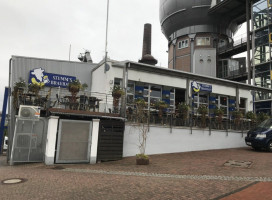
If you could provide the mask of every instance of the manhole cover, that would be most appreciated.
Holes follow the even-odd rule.
[[[18,178],[13,178],[11,179],[7,179],[2,181],[3,184],[15,184],[22,183],[26,181],[26,179]]]
[[[240,161],[231,160],[227,161],[224,165],[225,166],[235,167],[248,168],[251,166],[252,162],[248,161]]]

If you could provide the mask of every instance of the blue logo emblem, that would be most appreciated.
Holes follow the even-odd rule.
[[[56,87],[60,87],[65,88],[68,86],[69,82],[76,80],[76,77],[63,75],[58,74],[46,73],[44,69],[40,68],[36,68],[38,69],[31,70],[29,76],[29,83],[34,84],[41,85],[39,86]]]

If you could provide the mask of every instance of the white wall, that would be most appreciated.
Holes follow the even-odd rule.
[[[45,164],[48,165],[52,165],[54,164],[55,154],[56,138],[58,126],[59,117],[55,116],[50,116],[48,124],[47,138],[46,142],[45,157]]]
[[[184,152],[204,150],[233,148],[244,147],[246,146],[244,139],[247,133],[244,133],[242,138],[242,133],[234,132],[229,132],[228,134],[224,131],[212,131],[210,136],[208,130],[198,129],[193,129],[192,135],[190,129],[175,128],[172,129],[172,133],[170,133],[170,128],[158,127],[150,127],[150,131],[148,135],[146,150],[146,154],[150,155],[155,154],[173,153],[180,152]],[[136,129],[129,125],[126,125],[124,136],[124,143],[123,156],[126,157],[130,156],[134,156],[139,152],[137,144],[138,144],[138,140],[137,129]]]
[[[239,94],[240,98],[243,98],[247,99],[246,106],[247,111],[252,111],[253,109],[253,98],[251,92],[252,91],[239,89]]]
[[[147,83],[162,85],[169,86],[186,89],[186,79],[179,78],[166,75],[161,75],[152,73],[142,72],[134,70],[129,70],[128,75],[128,79],[134,81],[139,81]]]
[[[153,84],[163,85],[181,88],[186,88],[186,79],[179,78],[166,75],[162,75],[151,73],[129,69],[128,72],[128,80],[134,81],[138,81]],[[106,83],[106,90],[110,89],[110,85],[108,84],[110,80],[114,80],[114,78],[118,78],[123,79],[123,68],[121,67],[115,67],[113,66],[107,73],[107,79],[108,81]]]
[[[113,87],[113,83],[111,84],[110,85],[109,71],[105,73],[104,72],[104,65],[102,65],[93,71],[91,79],[92,82],[91,87],[92,96],[95,96],[102,100],[103,101],[99,102],[99,111],[102,112],[108,112],[108,108],[111,108],[112,106],[112,100],[111,95],[109,95],[111,90],[110,87]],[[110,70],[112,69],[111,64],[109,61],[108,63],[110,66]],[[103,93],[101,94],[95,94],[97,93]]]

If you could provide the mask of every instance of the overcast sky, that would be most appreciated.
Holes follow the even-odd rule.
[[[71,60],[78,61],[77,56],[86,49],[91,51],[92,60],[96,63],[100,62],[105,54],[106,7],[107,5],[107,0],[79,0],[75,1],[53,0],[0,0],[0,64],[1,68],[0,79],[0,110],[2,110],[4,87],[8,85],[8,62],[12,55],[67,60],[69,59],[69,47],[71,43]],[[161,32],[159,20],[159,0],[110,0],[109,24],[108,39],[108,54],[111,59],[120,60],[127,60],[138,61],[141,57],[143,35],[144,23],[152,23],[152,54],[158,61],[158,65],[167,67],[167,40]]]
[[[12,55],[65,60],[69,60],[69,47],[71,44],[71,61],[78,61],[77,57],[79,53],[83,53],[85,49],[90,50],[93,61],[97,63],[101,61],[105,54],[106,6],[107,8],[107,0],[79,0],[75,1],[53,0],[0,0],[0,64],[1,68],[0,79],[0,110],[2,110],[4,87],[8,85],[8,63]],[[167,40],[161,31],[159,19],[159,0],[110,0],[109,24],[108,39],[108,54],[111,59],[118,60],[126,60],[137,61],[141,58],[144,23],[152,23],[152,55],[157,59],[160,66],[167,67]]]

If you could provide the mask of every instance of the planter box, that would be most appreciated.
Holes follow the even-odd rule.
[[[139,165],[149,165],[149,159],[137,158],[136,159],[136,164]]]

